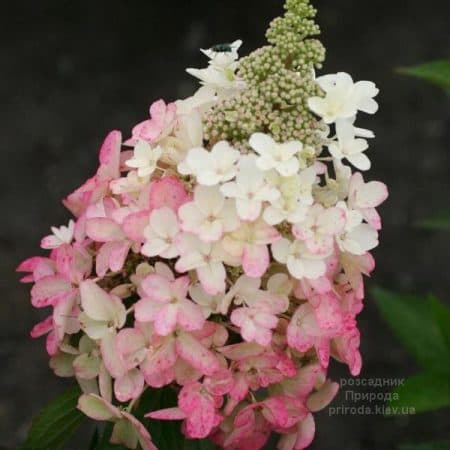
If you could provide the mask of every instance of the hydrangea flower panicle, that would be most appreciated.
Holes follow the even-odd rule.
[[[240,40],[202,50],[209,60],[206,69],[187,69],[202,85],[189,98],[151,103],[149,118],[135,126],[123,145],[120,131],[109,132],[101,146],[97,172],[62,202],[73,215],[67,226],[51,227],[52,233],[40,241],[45,255],[28,258],[18,266],[22,282],[31,284],[31,302],[34,307],[49,310],[30,332],[32,338],[44,337],[52,371],[60,377],[73,377],[83,391],[77,407],[91,419],[112,422],[110,442],[130,449],[157,450],[143,422],[139,406],[158,389],[175,391],[177,404],[155,406],[144,414],[150,420],[182,421],[181,432],[189,439],[210,439],[221,448],[257,450],[265,446],[272,432],[279,434],[278,450],[303,450],[311,444],[315,433],[314,414],[331,403],[339,386],[327,377],[332,360],[346,364],[352,376],[363,370],[357,318],[364,306],[364,277],[372,273],[376,263],[370,251],[378,245],[382,222],[377,209],[389,195],[384,183],[369,180],[368,141],[375,133],[357,126],[358,112],[376,113],[378,88],[370,81],[355,81],[345,72],[315,77],[324,59],[324,48],[314,36],[319,32],[309,0],[286,0],[286,15],[273,21],[267,33],[268,45],[239,60]]]

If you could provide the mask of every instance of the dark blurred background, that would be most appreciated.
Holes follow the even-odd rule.
[[[244,54],[264,43],[264,32],[270,20],[281,13],[283,0],[173,0],[119,1],[18,0],[2,3],[0,22],[0,161],[1,165],[0,278],[2,297],[0,304],[0,445],[15,449],[25,436],[31,417],[68,384],[56,378],[48,368],[43,340],[31,341],[27,332],[42,315],[29,305],[28,287],[19,284],[13,268],[28,255],[39,254],[39,240],[53,224],[65,224],[69,217],[59,201],[95,171],[98,146],[107,132],[115,127],[127,135],[132,125],[146,117],[149,103],[160,97],[170,100],[189,95],[197,84],[183,71],[187,67],[203,67],[206,61],[197,49],[242,37]],[[370,150],[373,167],[369,177],[387,182],[392,196],[381,210],[384,220],[382,243],[376,253],[378,267],[371,283],[402,292],[433,293],[448,302],[450,235],[413,228],[414,222],[448,207],[450,188],[449,165],[449,97],[430,85],[394,74],[394,68],[449,56],[449,0],[371,0],[316,0],[323,41],[329,51],[324,72],[347,71],[358,79],[372,79],[379,85],[381,110],[375,117],[362,117],[359,123],[377,131],[377,137]],[[450,416],[445,412],[391,419],[365,414],[331,416],[325,411],[318,415],[317,437],[312,449],[322,450],[394,449],[399,442],[417,442],[448,437]],[[365,378],[403,378],[416,370],[412,361],[388,330],[369,295],[366,308],[360,319]],[[334,406],[348,405],[344,389]],[[349,376],[344,368],[333,369],[337,378]]]

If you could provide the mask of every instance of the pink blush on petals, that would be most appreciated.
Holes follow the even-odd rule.
[[[166,176],[158,180],[156,180],[151,183],[150,194],[150,209],[152,210],[164,207],[168,207],[174,211],[177,212],[180,206],[189,201],[190,197],[181,181],[174,177],[170,176]]]

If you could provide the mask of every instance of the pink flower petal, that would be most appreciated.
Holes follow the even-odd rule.
[[[58,351],[59,347],[59,342],[57,338],[55,333],[52,331],[47,335],[46,342],[46,349],[47,353],[51,356],[55,356]]]
[[[154,321],[161,307],[161,304],[155,302],[148,298],[143,298],[134,305],[135,317],[139,322],[150,322]]]
[[[176,364],[177,356],[175,349],[175,343],[173,339],[168,340],[170,341],[164,343],[160,346],[148,352],[144,361],[140,366],[146,381],[151,386],[156,387],[160,387],[171,382],[174,376],[173,367]]]
[[[128,241],[116,241],[112,247],[109,259],[109,266],[112,272],[119,272],[123,268],[131,246],[131,243]]]
[[[53,314],[53,318],[55,334],[59,342],[64,338],[64,334],[74,334],[78,332],[80,328],[77,311],[75,309],[77,298],[77,290],[71,290],[58,300],[54,307]]]
[[[141,242],[145,239],[143,233],[145,228],[148,224],[149,218],[149,211],[140,211],[140,212],[129,214],[124,220],[122,224],[123,231],[125,232],[126,236],[136,242]]]
[[[98,173],[99,176],[106,179],[118,178],[120,175],[119,167],[120,163],[120,155],[122,139],[121,132],[114,130],[109,133],[102,144],[99,155],[100,167]]]
[[[215,295],[221,293],[225,291],[225,282],[226,274],[225,269],[222,263],[218,262],[214,262],[197,269],[197,273],[202,286],[207,293],[211,295]]]
[[[191,331],[203,329],[202,328],[205,322],[204,314],[202,310],[199,306],[188,300],[186,300],[181,302],[178,310],[177,319],[178,324],[186,331]]]
[[[117,334],[116,342],[118,354],[128,370],[132,369],[142,362],[146,354],[146,340],[142,332],[135,328],[127,328],[122,330]]]
[[[207,349],[201,344],[191,335],[187,333],[180,333],[176,341],[176,348],[178,355],[202,373],[206,375],[213,375],[215,371],[219,369],[219,361],[210,350]]]
[[[38,280],[31,290],[32,305],[39,308],[55,304],[58,300],[72,290],[72,285],[64,278],[60,276],[49,276]]]
[[[141,283],[141,287],[147,296],[152,300],[163,303],[168,302],[172,299],[172,291],[171,284],[169,280],[163,276],[158,274],[152,273],[145,278]]]
[[[156,180],[151,183],[150,196],[150,206],[151,210],[158,209],[165,207],[168,207],[174,211],[178,211],[179,207],[191,199],[190,198],[183,184],[176,178],[169,175],[158,180]]]
[[[144,377],[138,369],[132,369],[132,370],[123,375],[123,376],[116,379],[114,385],[114,392],[117,399],[121,402],[126,402],[132,399],[136,398],[142,393],[144,386]]]
[[[77,189],[63,200],[63,205],[77,217],[81,216],[89,205],[101,199],[108,192],[109,186],[109,180],[102,180],[99,176],[94,176],[86,181],[82,186]]]
[[[110,271],[116,272],[120,271],[123,267],[129,252],[131,244],[128,240],[105,242],[100,248],[96,257],[96,272],[99,277],[103,277],[109,269]]]
[[[202,400],[200,407],[192,412],[187,418],[185,424],[185,432],[187,436],[193,439],[205,439],[210,433],[214,426],[217,426],[218,422],[217,418],[220,417],[215,413],[215,409],[213,405],[205,400]]]
[[[151,412],[146,414],[144,417],[155,419],[164,420],[182,420],[186,418],[186,413],[181,410],[181,409],[177,407],[173,407]]]
[[[53,318],[54,317],[50,316],[45,319],[34,326],[30,332],[30,336],[33,338],[41,337],[49,332],[53,329]]]
[[[166,336],[174,331],[176,327],[177,321],[178,309],[178,305],[169,303],[169,304],[162,306],[155,316],[154,321],[155,332],[161,336]]]
[[[126,237],[119,224],[110,219],[102,217],[97,217],[95,218],[91,218],[86,220],[86,233],[89,237],[95,241],[100,242],[108,242],[121,240]]]
[[[102,339],[100,347],[103,360],[105,366],[112,377],[117,378],[123,376],[126,372],[126,368],[120,357],[117,346],[116,334],[112,332],[108,332],[104,338]]]
[[[234,387],[234,379],[232,374],[230,370],[226,369],[220,369],[213,375],[205,379],[203,384],[212,395],[217,396],[222,396],[230,392]]]
[[[264,401],[263,404],[262,414],[273,426],[278,427],[284,428],[288,421],[288,412],[286,408],[284,400],[281,398],[274,397],[270,398],[270,397]]]
[[[254,245],[248,244],[245,245],[242,259],[242,264],[245,274],[250,277],[257,278],[261,277],[265,272],[269,264],[269,253],[268,249],[266,245]]]
[[[51,261],[47,258],[40,257],[36,256],[37,257],[32,257],[28,258],[21,262],[17,268],[16,269],[17,272],[31,272],[35,271],[38,266],[42,263],[46,261],[50,262]]]

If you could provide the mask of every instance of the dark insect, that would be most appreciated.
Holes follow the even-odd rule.
[[[221,52],[226,53],[232,52],[233,51],[232,44],[230,43],[224,43],[222,44],[217,44],[211,47],[211,50],[217,53]]]

